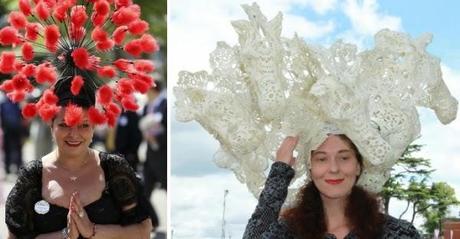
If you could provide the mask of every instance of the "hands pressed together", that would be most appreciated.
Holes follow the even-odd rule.
[[[291,166],[295,163],[295,158],[293,155],[294,150],[298,142],[299,138],[299,136],[287,136],[283,141],[278,149],[277,153],[276,154],[276,161],[279,161],[287,164]]]
[[[83,238],[94,238],[96,231],[96,225],[92,222],[90,220],[81,202],[78,192],[74,192],[71,197],[70,202],[69,208],[69,212],[67,216],[67,238],[71,239],[78,238],[80,234]]]

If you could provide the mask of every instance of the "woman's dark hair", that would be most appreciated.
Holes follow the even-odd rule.
[[[87,109],[95,105],[95,97],[97,85],[93,81],[93,79],[87,80],[89,79],[84,78],[84,83],[81,89],[77,95],[73,95],[71,91],[71,83],[74,76],[67,76],[62,78],[54,85],[54,89],[53,91],[56,96],[58,96],[59,100],[57,104],[64,107],[71,103],[83,108]]]
[[[287,223],[290,229],[296,237],[310,239],[321,239],[325,237],[327,230],[325,215],[321,197],[319,191],[313,182],[308,182],[300,191],[295,206],[283,212],[281,216]],[[379,210],[379,203],[376,196],[368,192],[355,184],[349,196],[345,211],[345,215],[352,230],[359,238],[377,238],[381,231],[383,220],[383,216]],[[349,145],[354,152],[362,170],[363,164],[363,159],[357,148],[349,138],[345,135],[337,135]]]

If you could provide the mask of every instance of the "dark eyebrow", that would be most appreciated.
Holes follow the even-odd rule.
[[[339,150],[338,153],[338,154],[343,153],[353,153],[352,150],[348,149],[341,149],[343,150]],[[319,154],[326,154],[325,152],[321,151],[314,150],[311,155],[313,156]]]
[[[313,156],[319,154],[327,154],[325,152],[321,151],[313,150],[315,151],[312,151],[311,155]]]
[[[339,150],[338,153],[346,153],[353,152],[351,150],[347,149],[341,149],[343,150]]]

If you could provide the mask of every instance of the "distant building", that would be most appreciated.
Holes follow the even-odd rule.
[[[460,219],[456,218],[451,218],[447,219],[444,219],[442,222],[442,231],[441,235],[442,235],[444,239],[460,239]]]

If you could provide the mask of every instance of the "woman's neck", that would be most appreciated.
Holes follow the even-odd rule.
[[[328,231],[333,231],[338,228],[344,227],[348,227],[348,222],[345,215],[345,212],[347,201],[345,198],[335,199],[333,199],[322,196],[322,200],[325,214],[326,226],[327,224]]]
[[[55,150],[56,162],[59,165],[68,171],[77,171],[81,169],[87,164],[91,157],[92,153],[90,148],[88,148],[87,153],[84,153],[76,155],[69,155],[64,152],[63,152],[58,149]]]

